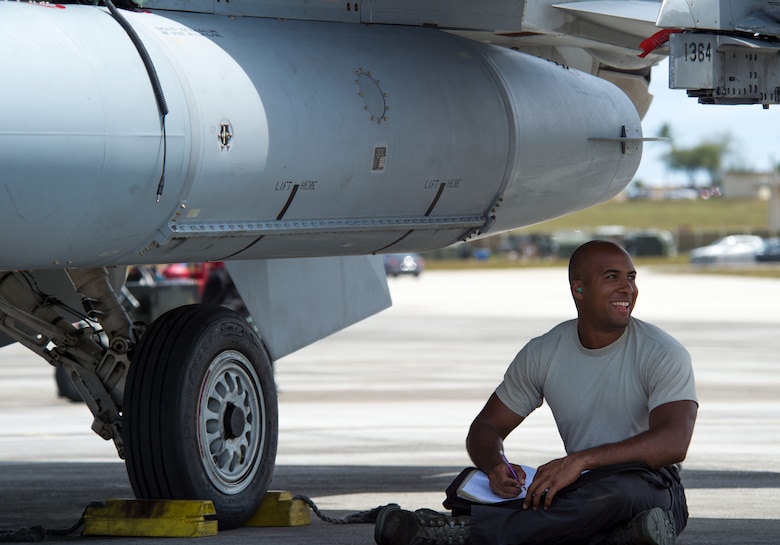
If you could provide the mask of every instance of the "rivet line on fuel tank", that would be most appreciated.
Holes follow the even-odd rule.
[[[424,215],[424,217],[428,217],[432,212],[439,200],[445,188],[445,184],[440,182],[439,188],[433,200]],[[389,244],[375,251],[380,252],[398,243],[413,233],[414,229],[408,231],[403,235]]]

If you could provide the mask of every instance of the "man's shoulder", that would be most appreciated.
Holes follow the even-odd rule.
[[[555,326],[542,336],[550,335],[551,336],[564,334],[569,332],[577,327],[577,319],[576,318],[567,320],[560,323]]]
[[[635,317],[631,317],[630,326],[639,334],[661,341],[670,341],[677,344],[681,344],[674,337],[659,326],[649,322],[644,321]]]
[[[572,319],[560,323],[541,335],[540,335],[530,340],[528,344],[543,344],[551,341],[555,341],[565,335],[570,335],[572,330],[576,330],[577,319]]]
[[[677,339],[657,325],[632,317],[631,319],[630,326],[633,330],[638,341],[644,343],[649,343],[658,346],[664,347],[668,349],[679,349],[687,352],[687,350]]]

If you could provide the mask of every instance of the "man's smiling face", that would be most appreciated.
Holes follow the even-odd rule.
[[[583,260],[580,280],[574,287],[580,287],[583,291],[576,295],[579,317],[579,326],[581,341],[590,348],[605,346],[620,337],[627,326],[638,295],[634,265],[628,253],[616,246],[604,245],[592,248],[587,254],[587,258]]]

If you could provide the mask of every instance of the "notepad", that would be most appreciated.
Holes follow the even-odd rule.
[[[489,480],[486,474],[480,470],[475,469],[464,478],[457,490],[458,497],[478,503],[487,504],[497,503],[525,498],[527,487],[531,484],[536,472],[536,468],[520,465],[526,475],[525,479],[526,483],[520,494],[513,498],[503,498],[497,495],[490,489]]]

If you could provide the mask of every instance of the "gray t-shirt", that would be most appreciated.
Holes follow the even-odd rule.
[[[526,417],[545,400],[552,411],[567,453],[577,452],[592,447],[624,440],[649,429],[649,411],[665,403],[683,400],[697,401],[690,355],[680,343],[659,328],[632,317],[626,330],[620,338],[609,346],[598,349],[586,349],[579,341],[576,319],[562,323],[544,335],[533,339],[521,350],[507,369],[503,381],[495,391],[499,399],[514,412]]]

